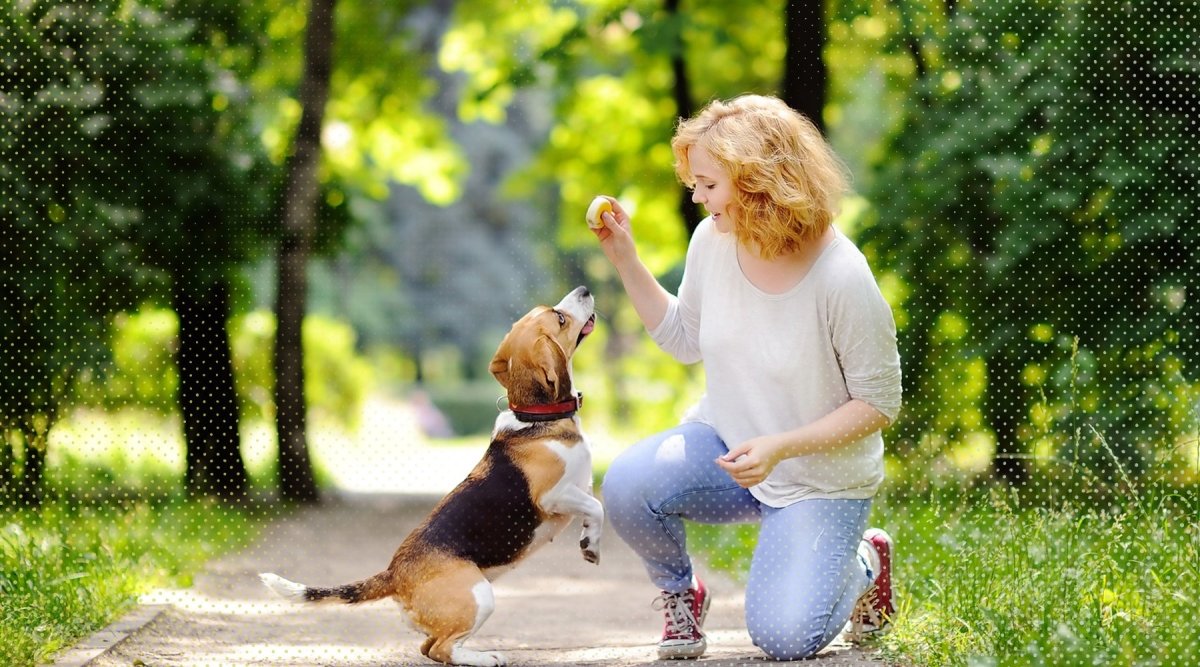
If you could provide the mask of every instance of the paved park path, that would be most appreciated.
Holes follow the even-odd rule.
[[[356,606],[302,606],[277,598],[258,581],[257,573],[267,571],[310,585],[335,585],[360,579],[384,568],[403,537],[423,519],[441,496],[461,480],[482,454],[482,447],[429,447],[418,437],[397,437],[386,448],[370,444],[360,447],[364,460],[354,461],[342,450],[340,485],[353,490],[337,492],[321,505],[288,513],[267,525],[254,545],[208,563],[189,589],[158,591],[144,597],[139,610],[57,657],[55,664],[65,667],[177,667],[261,665],[273,667],[434,665],[418,653],[422,635],[407,626],[397,605],[387,600]],[[655,644],[662,630],[662,614],[650,608],[656,594],[634,554],[607,528],[599,566],[585,563],[577,548],[579,525],[576,521],[557,539],[495,582],[497,610],[467,645],[474,649],[503,651],[511,665],[671,665],[681,667],[689,662],[656,662]],[[743,624],[743,587],[721,574],[699,567],[714,596],[706,624],[710,651],[697,665],[773,665],[752,644]],[[868,652],[836,644],[804,664],[813,667],[880,667]],[[371,422],[376,433],[404,433],[410,423]],[[404,412],[379,405],[380,418],[404,420]]]

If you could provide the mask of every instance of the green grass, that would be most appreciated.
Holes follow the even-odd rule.
[[[876,502],[872,523],[886,528],[897,540],[896,572],[899,607],[894,630],[877,643],[884,657],[899,664],[924,666],[1123,665],[1200,665],[1196,612],[1200,604],[1200,502],[1196,489],[1131,492],[1118,502],[1086,507],[1060,504],[1052,509],[1024,506],[1014,494],[994,489],[989,491],[944,490],[921,499]],[[689,526],[689,542],[716,566],[744,578],[756,536],[756,527]]]
[[[107,624],[134,605],[138,595],[158,586],[186,586],[201,563],[218,554],[248,543],[255,533],[258,520],[251,511],[231,509],[209,502],[177,502],[165,504],[125,503],[119,506],[81,506],[54,502],[38,510],[0,510],[0,665],[28,665],[46,660],[50,655]]]

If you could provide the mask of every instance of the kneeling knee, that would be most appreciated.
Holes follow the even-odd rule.
[[[797,631],[802,626],[773,623],[750,629],[750,635],[754,645],[764,652],[771,660],[784,661],[800,660],[813,656],[822,649],[827,642],[823,642],[823,633]]]

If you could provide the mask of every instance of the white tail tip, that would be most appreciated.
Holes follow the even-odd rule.
[[[260,573],[259,577],[264,584],[279,596],[287,599],[299,602],[304,601],[306,587],[305,585],[290,581],[272,573]]]

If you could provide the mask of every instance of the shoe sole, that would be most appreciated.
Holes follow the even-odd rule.
[[[706,652],[707,646],[705,640],[702,640],[696,644],[667,647],[659,646],[658,655],[658,660],[690,660],[699,658]]]

